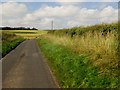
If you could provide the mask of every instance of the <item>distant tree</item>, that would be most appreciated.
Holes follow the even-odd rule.
[[[0,27],[0,30],[37,30],[37,29],[33,27],[34,28],[26,27]]]
[[[27,29],[28,30],[30,30],[29,26]]]
[[[37,29],[33,27],[31,30],[37,30]]]

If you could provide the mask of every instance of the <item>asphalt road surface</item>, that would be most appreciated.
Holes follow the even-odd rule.
[[[46,62],[42,56],[40,51],[38,45],[37,45],[35,40],[27,40],[22,43],[15,49],[12,51],[2,59],[2,88],[58,88],[58,85],[51,71]]]

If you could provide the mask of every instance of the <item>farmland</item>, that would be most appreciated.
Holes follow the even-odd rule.
[[[110,24],[100,24],[91,26],[83,27],[75,27],[67,29],[55,30],[47,31],[27,30],[6,30],[2,32],[2,41],[3,43],[2,48],[3,50],[2,55],[4,56],[12,50],[18,45],[25,40],[30,39],[35,39],[37,42],[43,54],[47,61],[47,62],[51,69],[58,83],[61,88],[117,88],[120,84],[118,81],[118,44],[119,46],[118,37],[118,23],[114,23]]]
[[[48,31],[36,30],[5,30],[2,32],[6,32],[15,34],[17,36],[24,37],[22,38],[28,39],[32,39],[38,37],[43,34],[46,34],[47,32]]]
[[[18,45],[25,40],[23,39],[25,38],[19,37],[18,38],[15,34],[11,33],[8,33],[2,32],[2,42],[0,43],[1,47],[0,53],[2,54],[2,58],[3,57],[16,47]]]
[[[118,23],[113,23],[111,24],[101,24],[92,26],[84,27],[76,27],[68,29],[58,30],[49,31],[47,35],[44,35],[39,38],[41,39],[37,39],[39,45],[42,51],[47,59],[49,64],[61,87],[66,88],[116,88],[118,87],[120,83],[118,81],[118,43],[119,45],[118,38]]]
[[[29,30],[3,30],[5,31],[0,31],[2,37],[2,41],[0,45],[1,48],[0,53],[2,54],[2,58],[3,57],[7,54],[22,42],[26,39],[32,39],[38,37],[42,34],[43,34],[47,33],[43,31]]]
[[[86,0],[82,1],[78,0],[52,0],[54,1],[47,0],[40,2],[40,0],[33,2],[33,0],[18,0],[14,1],[6,0],[2,0],[0,7],[2,8],[0,14],[1,18],[0,33],[0,69],[1,73],[0,85],[3,89],[10,88],[40,88],[77,89],[108,89],[113,90],[111,89],[120,90],[120,74],[119,70],[120,58],[120,37],[119,32],[120,20],[119,16],[120,6],[120,2],[117,0],[101,0],[95,1]]]

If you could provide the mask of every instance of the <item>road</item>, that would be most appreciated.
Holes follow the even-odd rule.
[[[5,88],[58,88],[58,85],[49,67],[43,57],[35,40],[27,40],[22,43],[15,49],[12,51],[2,59],[2,87]]]

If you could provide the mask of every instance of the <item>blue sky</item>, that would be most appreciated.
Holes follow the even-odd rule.
[[[55,2],[25,2],[23,3],[27,5],[29,10],[32,11],[39,9],[41,6],[46,5],[53,7],[57,6],[61,6],[57,3]]]
[[[41,29],[49,29],[52,27],[50,26],[52,19],[54,22],[54,28],[57,29],[64,28],[68,28],[76,26],[88,25],[92,25],[102,23],[108,23],[117,22],[118,18],[118,2],[77,2],[79,0],[75,0],[76,2],[60,2],[60,0],[58,0],[55,2],[50,2],[51,1],[49,0],[45,0],[49,2],[43,2],[40,0],[41,2],[38,0],[35,2],[32,1],[34,0],[28,0],[32,2],[28,2],[27,0],[24,0],[24,2],[18,0],[14,0],[18,2],[6,2],[9,0],[3,0],[1,1],[4,3],[0,4],[1,7],[2,5],[2,13],[0,13],[0,16],[2,16],[2,26],[14,26],[12,27],[20,26],[35,27]],[[54,1],[56,0],[52,0]],[[85,1],[87,0],[83,0]],[[114,0],[116,1],[118,0]]]
[[[72,2],[119,2],[119,0],[93,0],[95,1],[91,0],[0,0],[3,2],[11,1],[22,2],[55,2],[59,1],[64,2],[69,2],[67,1]]]
[[[94,9],[98,8],[96,9],[102,9],[108,6],[111,6],[116,9],[118,8],[118,2],[81,2],[83,3],[79,2],[78,1],[77,6],[79,6],[83,8]],[[62,5],[56,2],[23,2],[28,6],[29,10],[33,10],[32,11],[40,8],[41,6],[46,5],[53,7],[57,6],[61,6]]]

